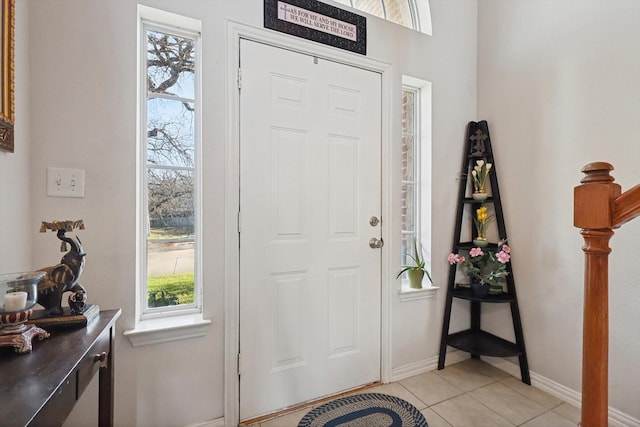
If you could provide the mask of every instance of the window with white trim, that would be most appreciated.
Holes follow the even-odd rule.
[[[414,255],[414,240],[426,262],[426,266],[430,272],[431,256],[431,83],[419,79],[403,76],[402,101],[402,108],[401,207],[401,265],[410,265],[415,264],[409,255]],[[426,277],[423,282],[423,287],[430,287],[430,283]],[[406,278],[403,278],[403,291],[407,288]]]
[[[428,0],[335,0],[336,2],[373,15],[395,23],[430,35],[432,35],[430,9]]]
[[[139,52],[140,118],[138,207],[139,225],[139,319],[161,318],[168,315],[202,313],[202,281],[200,271],[201,212],[199,192],[200,180],[200,21],[156,11],[154,19],[141,18]]]
[[[401,265],[411,265],[412,261],[409,255],[413,255],[413,241],[417,243],[418,249],[421,245],[419,232],[420,228],[419,203],[419,145],[416,119],[418,115],[417,106],[418,89],[404,86],[402,92],[402,176],[401,199],[402,239],[402,254]]]

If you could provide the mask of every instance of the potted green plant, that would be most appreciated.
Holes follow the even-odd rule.
[[[406,254],[415,263],[411,265],[403,265],[395,278],[400,278],[405,271],[409,280],[410,287],[414,289],[422,289],[422,281],[425,274],[431,283],[433,283],[431,276],[426,266],[425,260],[418,248],[416,240],[414,238],[413,245],[414,249],[413,254]]]

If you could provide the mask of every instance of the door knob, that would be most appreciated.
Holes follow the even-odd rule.
[[[382,239],[372,238],[371,238],[369,242],[369,246],[374,249],[378,249],[383,247],[384,243]]]

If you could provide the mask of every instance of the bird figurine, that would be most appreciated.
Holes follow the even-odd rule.
[[[73,228],[73,225],[78,223],[69,221],[59,222],[55,221],[54,223],[43,223],[41,230],[52,229],[52,231],[57,230],[57,236],[62,242],[61,251],[66,250],[66,245],[69,244],[71,248],[62,258],[59,264],[39,269],[41,271],[47,272],[45,276],[38,284],[38,303],[46,309],[49,316],[63,315],[62,300],[63,294],[68,291],[73,292],[76,298],[84,302],[86,298],[80,298],[80,295],[86,293],[85,289],[78,281],[84,267],[86,253],[84,253],[81,241],[78,237],[72,238],[66,236],[65,233]],[[81,228],[85,226],[79,221]]]

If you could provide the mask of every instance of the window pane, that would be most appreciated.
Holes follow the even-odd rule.
[[[147,31],[147,58],[148,88],[149,92],[171,94],[182,98],[195,99],[195,40],[154,31]]]
[[[410,91],[403,91],[402,100],[402,133],[414,133],[415,125],[415,93]]]
[[[195,221],[194,216],[193,173],[188,171],[148,169],[149,223],[147,251],[147,308],[184,304],[192,304],[194,300],[194,273],[195,269],[194,246]]]
[[[193,259],[193,243],[188,244],[184,243],[185,248],[170,248],[168,244],[159,244],[161,245],[150,244],[148,250],[149,256],[148,260],[147,283],[147,308],[151,308],[182,305],[194,304],[195,283],[193,269],[189,272],[181,272],[171,273],[168,269],[164,268],[172,263],[179,263],[183,260]],[[180,272],[180,267],[176,269]]]
[[[339,3],[344,4],[387,20],[421,32],[431,35],[431,20],[428,0],[334,0]]]
[[[155,229],[179,228],[184,235],[193,236],[194,230],[194,181],[193,172],[181,170],[169,170],[149,168],[148,173],[148,203],[150,227],[151,232]]]
[[[402,184],[401,198],[402,228],[403,231],[414,232],[415,230],[415,212],[416,208],[415,199],[415,189],[413,184]]]
[[[384,11],[381,0],[353,0],[353,7],[362,11],[366,12],[384,19],[385,18]]]
[[[402,139],[402,181],[415,181],[415,138],[411,136],[404,135]]]
[[[384,0],[386,15],[386,19],[390,21],[410,28],[414,28],[411,16],[411,12],[409,6],[408,0]]]
[[[408,255],[413,253],[413,244],[414,234],[402,234],[401,253],[401,265],[411,265],[415,263],[411,259]],[[406,275],[405,273],[402,277],[404,279]]]
[[[195,125],[194,104],[160,98],[155,98],[148,101],[147,119],[147,160],[150,164],[171,166],[194,167]]]

